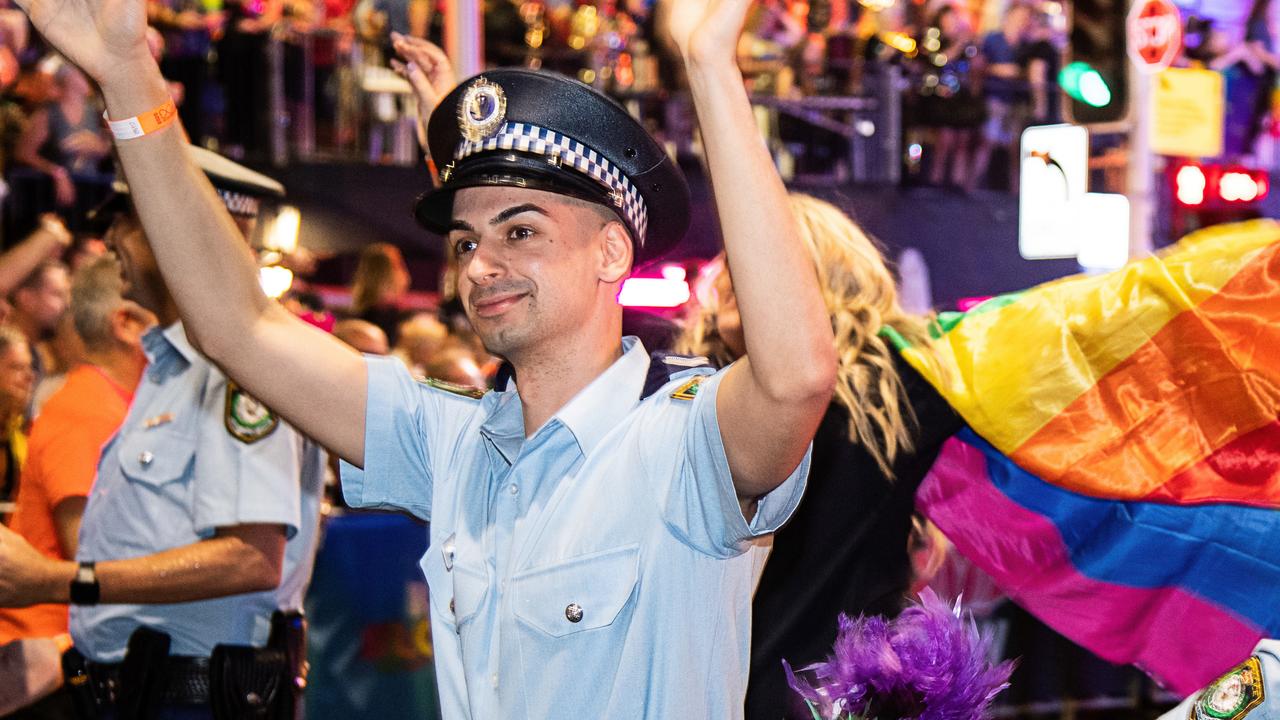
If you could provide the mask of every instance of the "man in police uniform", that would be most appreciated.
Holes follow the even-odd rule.
[[[150,362],[121,429],[105,447],[82,521],[76,561],[53,561],[38,555],[10,531],[0,529],[0,588],[5,606],[50,602],[72,603],[70,625],[77,655],[87,661],[68,667],[71,689],[106,717],[211,717],[211,703],[227,700],[224,673],[247,672],[254,659],[236,658],[221,664],[219,652],[246,654],[232,647],[266,646],[276,610],[300,610],[314,555],[323,468],[322,451],[228,379],[191,345],[137,218],[123,193],[98,211],[115,216],[105,240],[121,259],[128,297],[157,315],[161,323],[142,339]],[[194,146],[188,150],[243,228],[252,228],[261,198],[283,196],[279,183]],[[272,688],[239,687],[239,696],[256,691],[265,704]],[[283,708],[288,685],[276,689]]]
[[[514,368],[514,383],[481,398],[414,381],[392,361],[362,357],[268,301],[256,285],[254,265],[207,185],[182,153],[179,135],[163,128],[117,144],[139,212],[193,339],[248,390],[347,461],[343,487],[354,505],[403,508],[431,521],[431,545],[422,561],[430,587],[441,700],[446,718],[554,717],[741,718],[748,655],[750,598],[759,561],[751,541],[784,522],[804,487],[809,441],[830,400],[835,370],[832,331],[811,264],[790,213],[784,188],[761,141],[733,54],[750,0],[672,1],[666,29],[685,55],[749,355],[718,374],[697,367],[672,375],[649,394],[650,359],[638,342],[622,338],[617,293],[634,264],[656,257],[680,240],[688,221],[688,192],[679,171],[634,119],[592,89],[560,77],[515,70],[495,71],[464,82],[444,100],[428,127],[442,186],[420,199],[417,215],[426,226],[445,230],[458,267],[460,299],[485,345]],[[167,102],[153,62],[133,48],[142,38],[141,0],[21,0],[42,33],[97,79],[115,123],[150,112]]]

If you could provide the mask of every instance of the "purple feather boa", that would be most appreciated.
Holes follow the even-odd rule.
[[[920,594],[920,603],[905,610],[895,620],[887,621],[882,617],[840,617],[838,636],[829,660],[804,668],[798,676],[784,660],[790,687],[806,700],[816,720],[982,720],[995,696],[1007,687],[1014,663],[1006,662],[993,666],[989,660],[990,642],[979,634],[972,617],[962,617],[958,600],[953,609],[928,588]]]

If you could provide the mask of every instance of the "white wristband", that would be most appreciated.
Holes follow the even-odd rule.
[[[104,111],[103,117],[116,140],[126,140],[135,139],[163,129],[174,122],[178,118],[177,107],[171,98],[163,104],[144,114],[121,120],[111,120]]]

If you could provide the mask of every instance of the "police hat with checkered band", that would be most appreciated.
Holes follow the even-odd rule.
[[[212,151],[189,144],[186,149],[191,160],[204,172],[222,201],[232,215],[248,218],[256,218],[264,201],[283,199],[286,190],[281,183],[267,176],[252,170]],[[121,173],[117,173],[117,179],[113,182],[111,195],[98,206],[89,211],[87,218],[92,225],[109,225],[115,213],[129,211],[128,198],[130,190]]]
[[[450,225],[454,193],[460,189],[481,186],[512,186],[552,192],[598,203],[610,208],[632,233],[637,263],[654,259],[681,241],[689,224],[690,204],[689,190],[682,172],[637,120],[617,103],[585,85],[558,74],[523,69],[496,69],[467,80],[454,89],[433,113],[428,126],[428,143],[440,178],[439,187],[420,196],[414,213],[422,226],[443,235]]]

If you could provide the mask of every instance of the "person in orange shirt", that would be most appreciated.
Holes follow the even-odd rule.
[[[121,296],[123,286],[119,263],[114,256],[105,256],[79,271],[72,286],[71,309],[76,329],[85,342],[87,362],[71,370],[63,387],[51,396],[32,429],[11,529],[26,538],[36,550],[51,558],[73,558],[76,552],[80,521],[95,475],[101,449],[124,420],[131,398],[147,364],[140,338],[156,321],[153,314]],[[0,610],[0,646],[17,640],[54,637],[68,633],[68,606],[47,604],[12,610]],[[57,695],[43,700],[40,704],[63,702]]]

